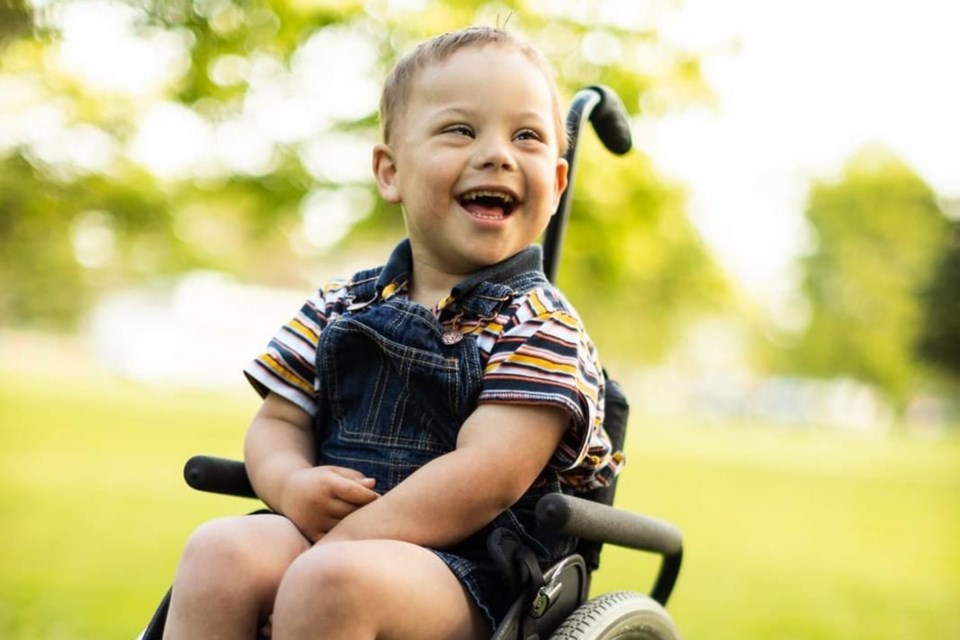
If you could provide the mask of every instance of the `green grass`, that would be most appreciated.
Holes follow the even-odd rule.
[[[627,471],[621,483],[619,505],[675,522],[685,534],[685,562],[670,610],[686,639],[960,638],[960,440],[921,441],[895,437],[878,439],[812,430],[785,430],[755,425],[701,426],[658,422],[637,417],[633,420]],[[0,373],[0,638],[33,639],[132,638],[144,625],[169,582],[184,540],[197,524],[214,516],[251,510],[255,502],[194,493],[179,478],[184,459],[197,452],[239,456],[243,430],[257,403],[252,395],[240,398],[159,390],[111,381],[50,380]],[[593,590],[648,589],[657,565],[653,557],[608,547]]]
[[[0,375],[0,515],[4,540],[0,548],[0,638],[39,639],[133,638],[144,626],[169,583],[185,538],[197,524],[213,516],[250,511],[257,502],[203,494],[188,489],[180,477],[183,463],[191,454],[203,452],[238,457],[244,428],[254,408],[254,403],[197,394],[177,394],[117,383],[91,384],[72,379],[56,380],[56,391],[39,387],[52,381]]]
[[[621,506],[659,516],[678,524],[685,536],[685,556],[680,581],[669,608],[686,638],[828,639],[841,638],[960,638],[960,442],[956,438],[935,442],[893,437],[880,439],[814,430],[788,430],[756,425],[725,426],[647,425],[634,421],[628,449],[629,470],[618,498]],[[605,591],[629,584],[648,585],[635,571],[635,553],[609,548],[594,590]]]

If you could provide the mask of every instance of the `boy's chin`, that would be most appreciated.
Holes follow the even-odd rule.
[[[480,252],[474,255],[472,262],[476,267],[473,271],[478,271],[485,268],[493,266],[511,258],[527,247],[520,247],[518,248],[504,248],[496,251]]]

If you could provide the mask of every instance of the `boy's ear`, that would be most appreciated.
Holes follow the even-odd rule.
[[[557,161],[555,187],[555,195],[553,205],[553,211],[555,213],[561,197],[568,184],[568,178],[569,166],[567,160],[561,156]]]
[[[399,185],[397,179],[397,168],[392,149],[387,144],[379,143],[373,147],[373,170],[379,193],[386,202],[393,204],[397,204],[401,202]]]

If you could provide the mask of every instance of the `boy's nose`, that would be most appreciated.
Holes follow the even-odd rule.
[[[476,165],[485,170],[493,170],[498,171],[503,170],[508,171],[516,168],[516,161],[507,144],[499,141],[490,141],[480,147],[477,152],[475,159]]]

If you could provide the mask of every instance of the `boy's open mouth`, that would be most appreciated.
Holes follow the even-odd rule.
[[[466,193],[458,198],[460,205],[474,216],[482,219],[497,220],[507,217],[514,211],[517,205],[516,200],[512,194],[505,192],[490,190],[475,190]]]

